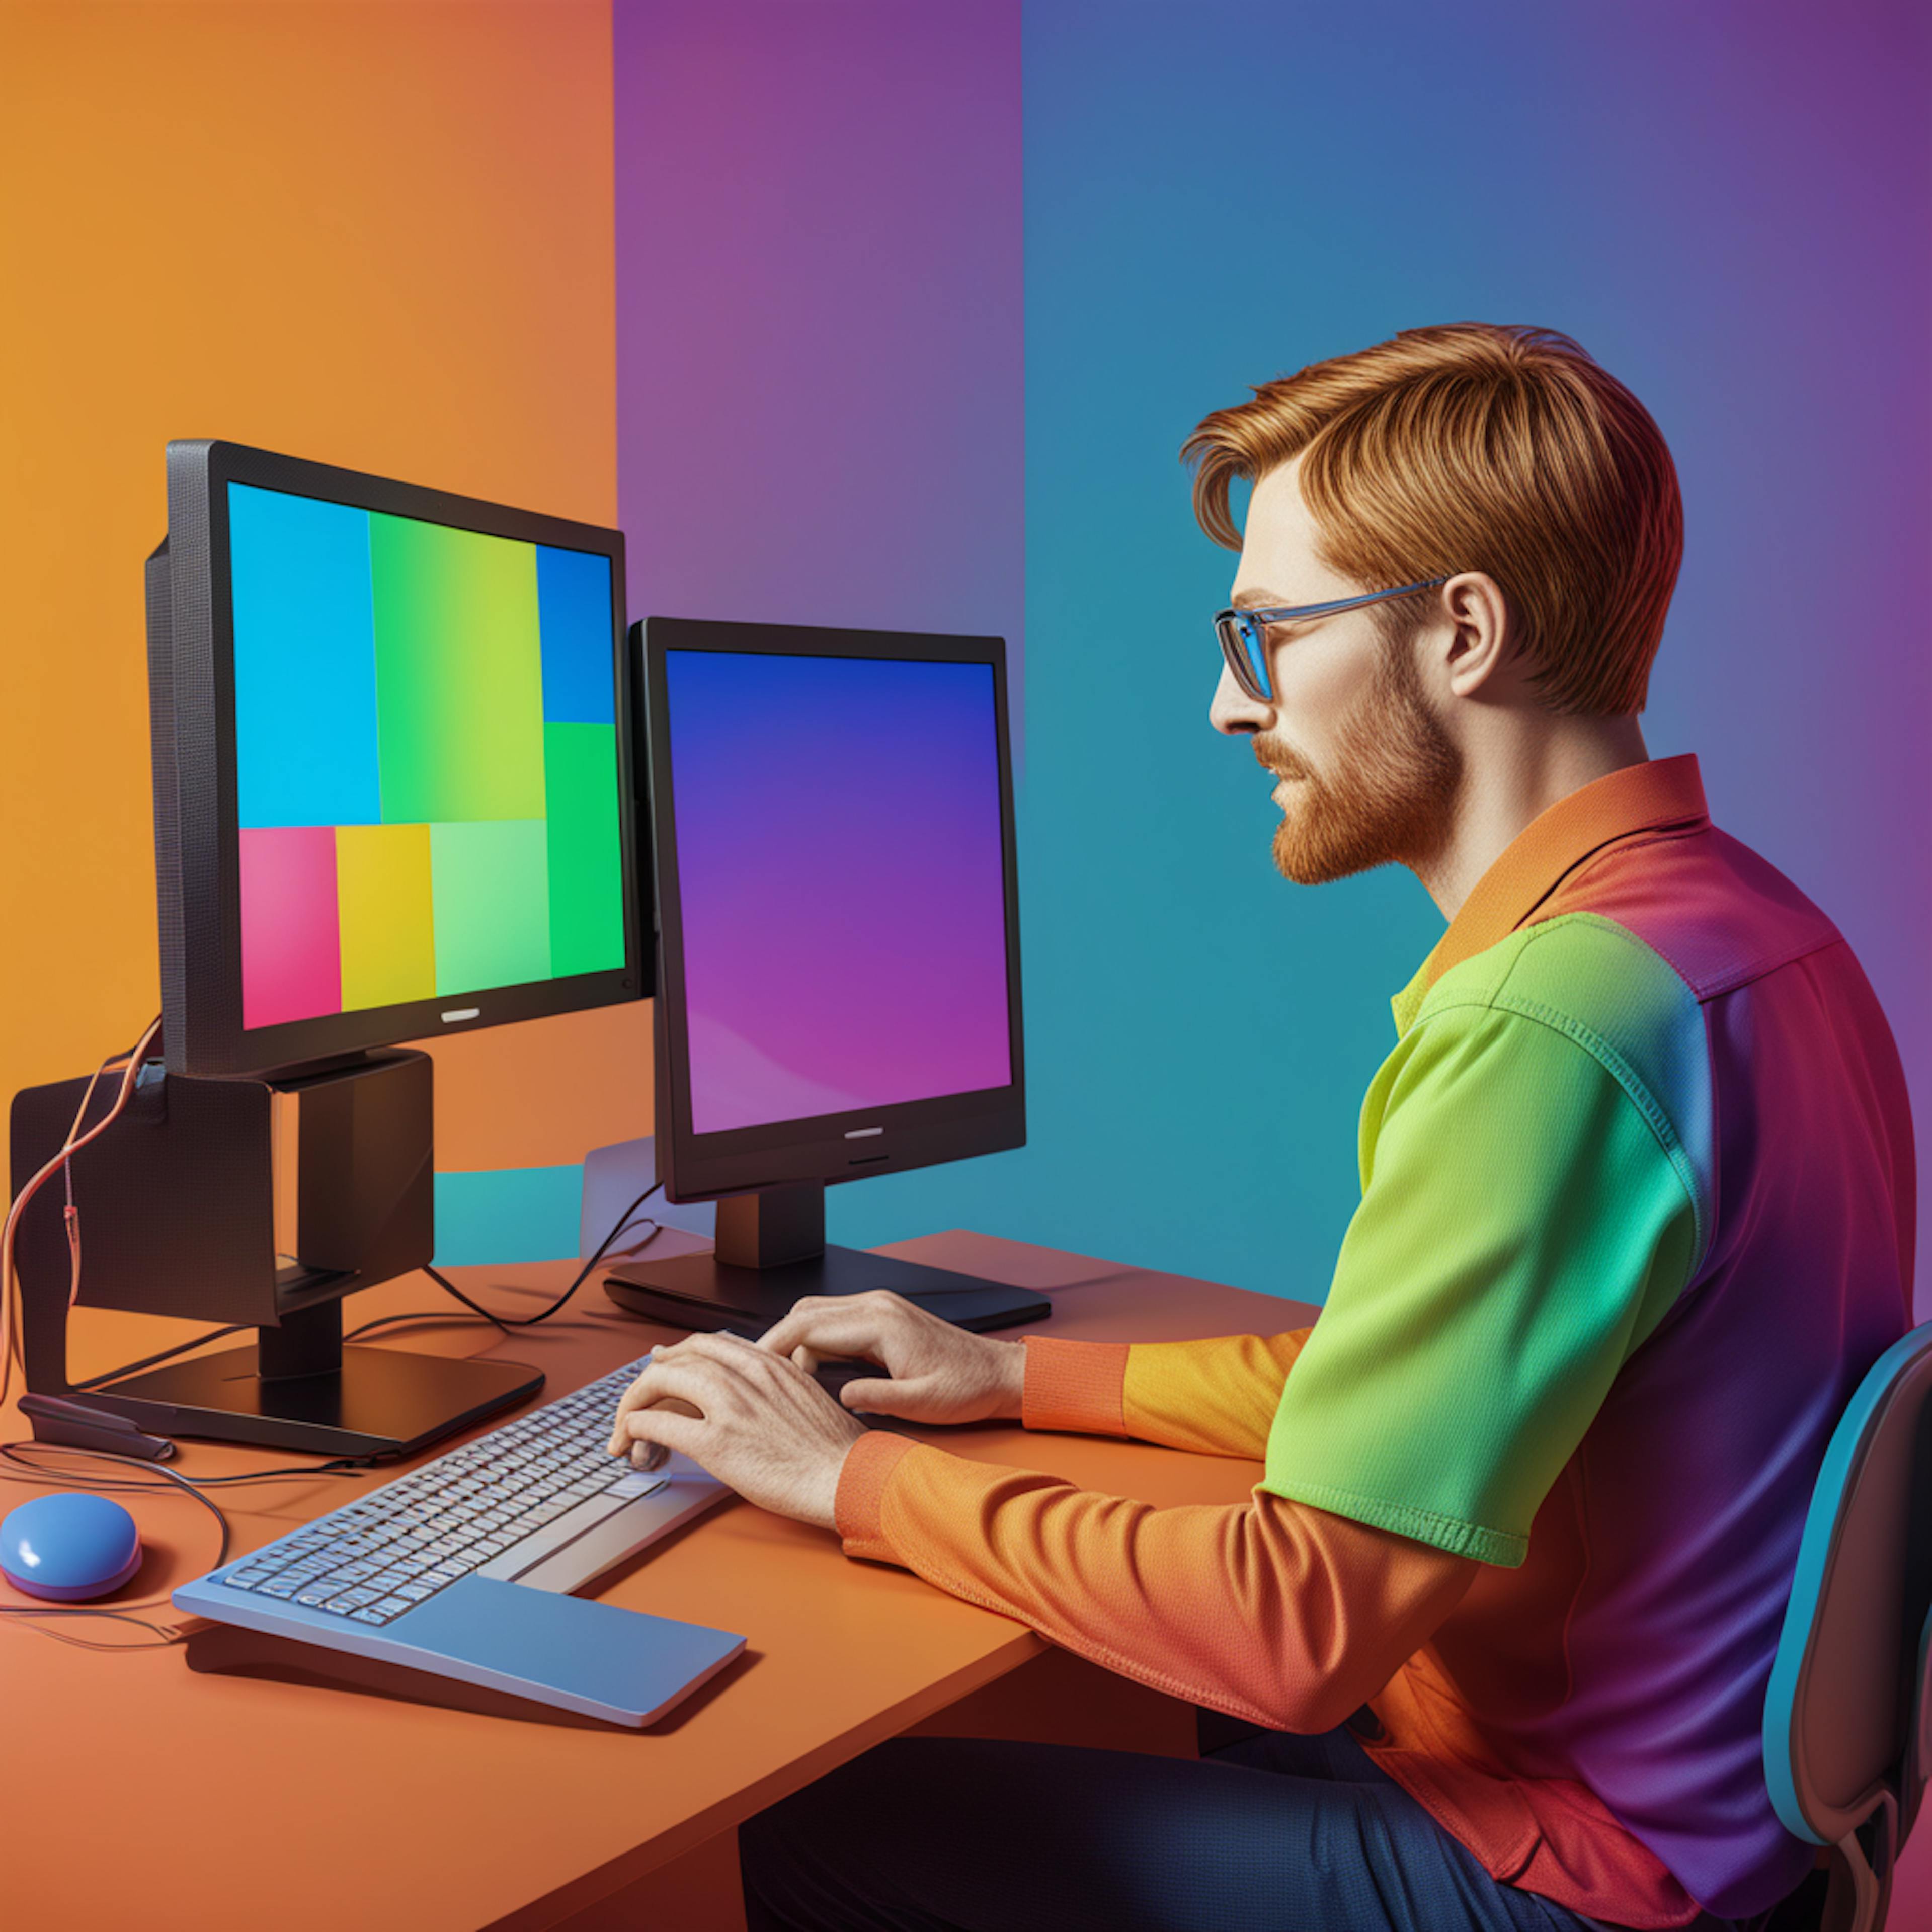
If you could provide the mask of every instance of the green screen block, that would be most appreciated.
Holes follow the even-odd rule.
[[[552,973],[558,976],[621,968],[625,960],[615,727],[597,723],[546,723],[544,731],[548,826],[550,953]]]
[[[512,986],[551,977],[546,823],[538,818],[520,820],[435,824],[430,826],[437,996]]]
[[[374,512],[369,519],[376,656],[378,758],[382,820],[391,824],[540,820],[544,814],[542,663],[536,550],[533,545]]]

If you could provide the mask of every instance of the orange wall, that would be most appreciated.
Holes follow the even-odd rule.
[[[607,524],[616,521],[610,26],[606,0],[380,0],[380,4],[106,4],[0,6],[0,1090],[86,1071],[158,1010],[140,567],[165,528],[163,448],[170,436],[216,436]],[[439,1048],[438,1166],[448,1169],[557,1163],[650,1127],[647,1006],[487,1031]]]

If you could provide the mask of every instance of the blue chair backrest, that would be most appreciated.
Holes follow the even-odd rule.
[[[1819,1844],[1840,1845],[1865,1822],[1895,1806],[1894,1842],[1872,1848],[1885,1866],[1912,1825],[1932,1762],[1932,1700],[1926,1694],[1932,1642],[1932,1322],[1910,1331],[1879,1359],[1860,1385],[1831,1439],[1805,1523],[1795,1579],[1767,1695],[1764,1724],[1765,1762],[1770,1793],[1780,1820],[1794,1835]]]

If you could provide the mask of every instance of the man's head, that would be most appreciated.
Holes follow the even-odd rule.
[[[1466,323],[1415,331],[1259,387],[1251,401],[1208,416],[1187,441],[1197,515],[1210,536],[1242,553],[1232,602],[1248,607],[1305,605],[1438,578],[1446,582],[1402,598],[1268,632],[1271,696],[1254,700],[1224,671],[1212,715],[1219,728],[1253,734],[1257,758],[1282,776],[1276,860],[1288,878],[1312,884],[1392,861],[1426,868],[1447,836],[1469,764],[1502,748],[1496,720],[1628,718],[1640,710],[1682,549],[1681,503],[1668,448],[1642,404],[1568,338],[1540,329]],[[1244,538],[1229,514],[1229,484],[1237,477],[1254,481]]]

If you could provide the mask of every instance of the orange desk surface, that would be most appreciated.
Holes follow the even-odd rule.
[[[734,1501],[591,1588],[604,1601],[746,1634],[748,1657],[662,1724],[642,1734],[545,1717],[494,1718],[314,1684],[190,1673],[178,1648],[111,1657],[76,1649],[0,1618],[0,1918],[8,1928],[274,1927],[280,1932],[398,1927],[428,1932],[548,1925],[696,1846],[876,1742],[906,1729],[1042,1652],[1042,1642],[1018,1624],[951,1599],[907,1574],[844,1559],[832,1538]],[[1305,1305],[958,1232],[884,1250],[1047,1291],[1055,1313],[1034,1331],[1100,1340],[1150,1340],[1292,1328],[1312,1318]],[[1113,1441],[983,1426],[929,1433],[968,1454],[1162,1504],[1243,1499],[1258,1468]],[[548,1377],[540,1400],[566,1392],[666,1336],[611,1308],[594,1276],[565,1313],[530,1332],[499,1338],[473,1323],[403,1330],[391,1345],[530,1362]],[[154,1597],[212,1564],[215,1525],[185,1496],[128,1496],[148,1552],[140,1574],[110,1604]],[[286,1482],[220,1491],[240,1554],[388,1478]],[[181,1324],[83,1309],[74,1316],[69,1372],[83,1376],[168,1345]],[[569,1277],[560,1264],[462,1270],[461,1286],[508,1311],[530,1309]],[[188,1442],[173,1465],[189,1476],[308,1460],[271,1451]],[[354,1298],[348,1323],[448,1300],[417,1276]],[[122,1627],[76,1619],[64,1627],[112,1638]],[[0,1417],[6,1440],[28,1434],[10,1405]],[[35,1492],[4,1483],[0,1510]]]

